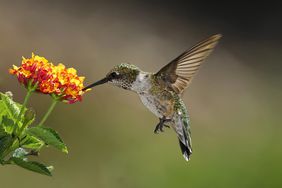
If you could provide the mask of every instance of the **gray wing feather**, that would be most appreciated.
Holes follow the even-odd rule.
[[[175,93],[181,94],[190,84],[192,79],[197,72],[199,68],[202,63],[208,56],[213,50],[221,37],[220,33],[212,36],[205,40],[199,43],[190,49],[186,51],[172,61],[164,67],[156,74],[159,79],[160,84],[172,89]]]

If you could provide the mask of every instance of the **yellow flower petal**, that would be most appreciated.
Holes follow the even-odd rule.
[[[68,68],[67,71],[69,73],[76,75],[77,73],[76,69],[72,68]]]

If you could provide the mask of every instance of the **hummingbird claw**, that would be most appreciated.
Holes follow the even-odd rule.
[[[158,134],[160,132],[164,132],[163,126],[164,127],[170,128],[170,126],[163,124],[166,122],[170,121],[170,120],[165,118],[165,117],[161,118],[160,117],[160,121],[156,126],[154,132],[156,134]]]
[[[165,124],[163,124],[164,127],[169,128],[170,128],[170,126]]]
[[[154,134],[158,134],[159,132],[158,128],[156,127],[154,131]]]

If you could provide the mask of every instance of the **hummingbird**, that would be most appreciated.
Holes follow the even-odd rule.
[[[192,153],[192,147],[190,125],[190,118],[188,114],[187,109],[181,97],[185,89],[191,84],[191,80],[198,71],[203,62],[213,50],[221,37],[220,33],[211,36],[195,45],[181,54],[166,65],[157,72],[153,73],[143,71],[135,65],[124,63],[117,65],[108,72],[104,78],[82,89],[85,90],[101,84],[108,83],[121,88],[132,91],[138,94],[142,102],[153,114],[159,118],[159,122],[154,129],[154,133],[164,132],[164,127],[172,127],[177,135],[181,151],[185,160],[188,161]]]

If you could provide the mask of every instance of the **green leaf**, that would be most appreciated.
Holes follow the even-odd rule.
[[[61,139],[56,131],[50,128],[41,126],[37,126],[39,127],[34,127],[27,129],[27,133],[28,133],[37,138],[41,140],[47,144],[53,146],[58,149],[62,151],[63,152],[68,153],[67,147],[66,146]]]
[[[0,123],[2,123],[2,120],[3,116],[8,116],[9,118],[9,114],[7,110],[6,111],[6,107],[4,103],[1,99],[1,96],[0,98]]]
[[[5,131],[6,132],[9,134],[12,134],[14,125],[14,121],[11,119],[6,115],[5,114],[2,118],[1,127],[2,125],[2,127]]]
[[[10,134],[9,136],[6,132],[6,136],[4,133],[0,139],[0,160],[1,160],[6,157],[6,156],[9,152],[9,151],[13,144],[14,140]]]
[[[6,133],[4,127],[0,126],[0,139],[5,136],[8,134]]]
[[[33,161],[28,161],[20,158],[12,157],[11,160],[17,165],[28,170],[39,173],[44,175],[51,176],[52,176],[51,172],[49,171],[48,167],[43,164]]]
[[[3,101],[1,99],[0,102],[0,122],[2,122],[2,116],[7,115],[7,113],[5,105]]]
[[[44,147],[44,142],[40,140],[33,136],[27,134],[26,137],[21,144],[22,146],[22,147],[35,150],[37,151],[41,149],[42,147],[43,145]]]
[[[0,93],[2,101],[3,101],[4,107],[8,113],[11,118],[15,121],[17,118],[20,112],[20,109],[17,103],[13,101],[10,97],[10,96],[5,95],[7,94]]]
[[[24,115],[23,126],[26,127],[30,125],[35,119],[35,112],[31,109],[27,109]]]

